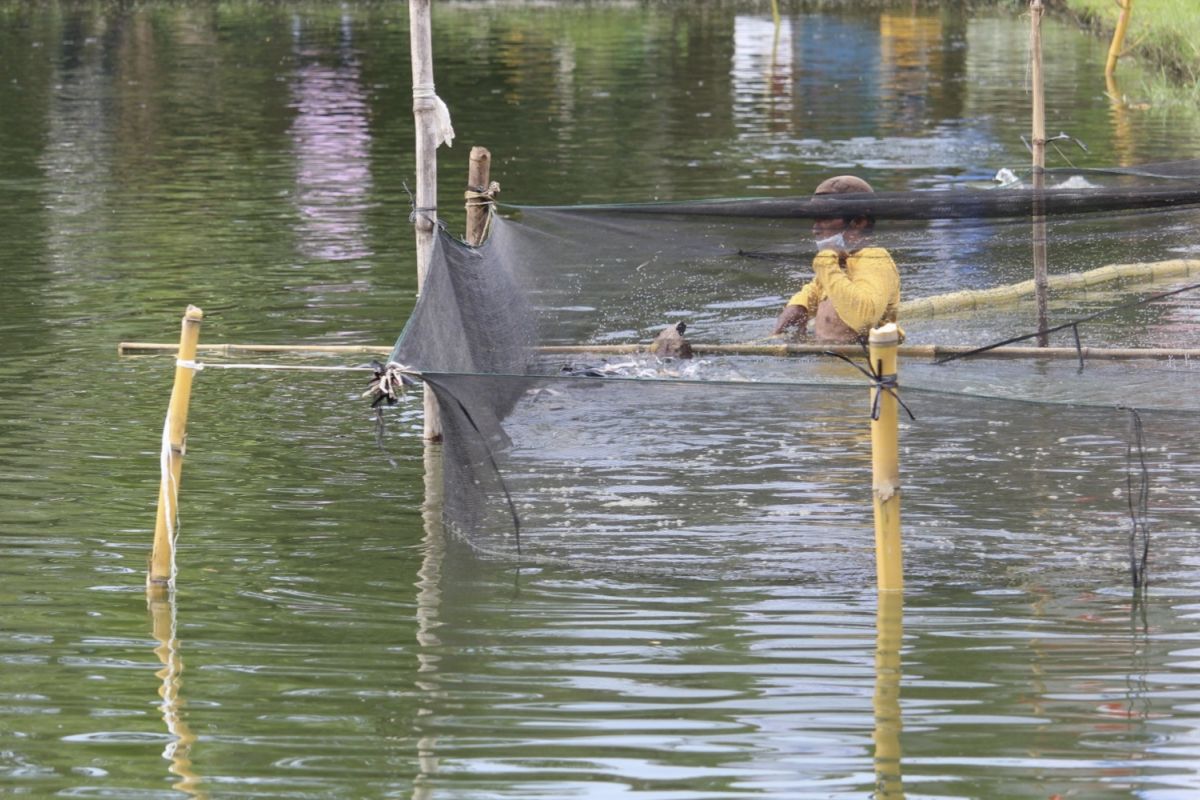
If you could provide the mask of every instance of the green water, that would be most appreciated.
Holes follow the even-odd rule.
[[[118,340],[174,341],[187,303],[205,309],[204,342],[391,344],[413,304],[415,272],[406,183],[414,183],[406,3],[169,3],[0,4],[0,776],[4,796],[549,798],[916,797],[1191,797],[1200,787],[1200,560],[1188,525],[1168,531],[1148,603],[1131,609],[1119,534],[1097,570],[1086,535],[1071,540],[1055,570],[993,530],[968,539],[914,535],[899,676],[894,672],[896,625],[878,627],[870,573],[832,568],[800,581],[731,583],[475,562],[450,550],[421,514],[426,491],[419,405],[402,405],[380,437],[358,373],[201,372],[194,392],[182,497],[179,588],[173,603],[147,607],[143,587],[157,492],[159,440],[173,370],[163,357],[117,358]],[[881,188],[922,188],[1025,164],[1024,20],[1011,3],[983,16],[931,11],[786,17],[777,43],[766,4],[436,4],[433,29],[438,93],[450,106],[459,138],[441,154],[442,215],[456,231],[469,146],[488,145],[504,199],[529,203],[778,194],[804,192],[832,170],[855,169]],[[1048,129],[1069,131],[1090,146],[1050,155],[1092,165],[1200,157],[1200,119],[1187,107],[1113,108],[1100,78],[1106,45],[1053,20],[1046,23]],[[1135,96],[1146,78],[1122,64],[1123,90]],[[896,740],[902,758],[876,761],[876,743]],[[1001,541],[1001,564],[969,555]]]

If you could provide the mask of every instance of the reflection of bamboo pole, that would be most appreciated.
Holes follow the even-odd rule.
[[[1135,145],[1127,99],[1120,90],[1114,73],[1105,76],[1106,93],[1110,101],[1111,116],[1113,121],[1113,143],[1117,165],[1126,166],[1136,163]]]
[[[1046,226],[1044,217],[1045,151],[1046,136],[1045,132],[1044,83],[1042,66],[1041,23],[1044,8],[1042,0],[1031,0],[1031,38],[1030,43],[1032,98],[1032,158],[1034,202],[1034,211],[1032,235],[1035,291],[1039,335],[1038,344],[1043,347],[1048,346],[1048,336],[1044,332],[1048,326]]]
[[[1110,77],[1114,74],[1123,46],[1124,40],[1131,17],[1133,0],[1115,0],[1119,8],[1120,12],[1107,57],[1105,69],[1105,77]]]
[[[874,764],[876,779],[876,792],[871,796],[882,800],[903,800],[900,736],[902,723],[899,695],[902,672],[901,651],[903,631],[903,593],[883,591],[878,593],[877,620],[877,635],[875,657],[875,684],[873,700],[874,716]]]
[[[870,364],[878,379],[893,387],[891,391],[884,391],[878,384],[871,387],[872,409],[879,409],[871,424],[873,487],[877,577],[878,588],[882,591],[903,589],[903,575],[900,520],[900,490],[898,432],[898,401],[894,393],[900,390],[896,384],[899,331],[893,322],[871,331],[869,335]]]
[[[171,762],[169,771],[180,778],[172,788],[196,798],[207,798],[207,793],[198,787],[202,779],[193,771],[190,751],[197,738],[181,715],[183,704],[180,694],[184,666],[179,650],[179,643],[176,637],[176,607],[173,593],[164,593],[158,597],[152,597],[149,602],[153,628],[153,635],[158,644],[153,650],[164,667],[155,673],[161,680],[158,692],[162,700],[160,707],[168,732],[174,738],[164,750],[163,756]]]
[[[189,305],[183,319],[173,387],[165,425],[160,486],[155,532],[147,585],[172,586],[175,575],[175,560],[174,547],[176,535],[175,525],[178,515],[178,493],[186,444],[186,427],[200,325],[203,317],[202,309]]]
[[[438,626],[441,598],[441,572],[445,554],[444,530],[442,526],[443,491],[443,445],[428,442],[424,448],[424,479],[425,495],[422,507],[424,525],[423,556],[417,583],[417,650],[418,672],[416,687],[429,698],[434,698],[439,691],[435,678],[438,666],[438,656],[431,651],[441,644],[436,632]],[[428,731],[422,731],[417,743],[418,773],[413,780],[413,800],[425,800],[433,796],[432,778],[438,772],[438,760],[436,752],[437,738]],[[426,706],[417,708],[417,724],[430,719],[435,709]]]

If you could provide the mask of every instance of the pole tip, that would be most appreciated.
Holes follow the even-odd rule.
[[[869,344],[876,344],[885,345],[892,344],[898,344],[899,340],[899,330],[896,324],[890,322],[878,328],[872,328],[869,333]]]
[[[203,311],[199,307],[189,304],[185,312],[185,318],[195,320],[199,320],[203,319]]]

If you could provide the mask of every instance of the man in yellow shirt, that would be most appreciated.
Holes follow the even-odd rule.
[[[819,251],[813,262],[815,277],[791,298],[777,319],[773,335],[784,334],[795,328],[796,337],[805,336],[810,318],[815,318],[814,333],[818,340],[836,342],[857,342],[874,327],[897,320],[900,284],[898,270],[886,248],[867,246],[875,221],[867,214],[842,218],[817,218],[812,229]],[[867,182],[854,176],[838,176],[822,182],[815,191],[815,195],[874,191]]]

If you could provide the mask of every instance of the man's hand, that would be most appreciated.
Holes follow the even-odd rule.
[[[808,311],[804,306],[796,305],[787,305],[778,317],[772,335],[782,334],[795,327],[797,336],[804,336],[808,320]]]

